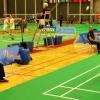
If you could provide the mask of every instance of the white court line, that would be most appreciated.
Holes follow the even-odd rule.
[[[100,76],[100,73],[96,75],[95,76],[90,78],[84,82],[78,85],[65,93],[60,96],[62,97],[68,94],[69,93],[70,93],[76,89],[90,81],[99,76]]]
[[[77,88],[74,90],[79,90],[89,92],[96,93],[100,94],[100,91],[88,90],[89,89]],[[61,88],[72,89],[75,87],[72,87],[60,86]]]
[[[80,77],[94,70],[95,70],[95,69],[100,67],[100,65],[98,65],[93,68],[82,73],[66,81],[58,85],[53,88],[52,88],[49,90],[43,93],[45,95],[49,92],[63,85],[67,83]]]
[[[57,95],[49,94],[44,94],[46,95],[55,97],[64,99],[71,100],[80,100],[75,98],[69,97],[62,97]]]

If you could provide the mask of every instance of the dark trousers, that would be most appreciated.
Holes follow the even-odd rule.
[[[64,21],[60,20],[60,28],[62,26],[62,22]]]
[[[25,65],[29,63],[30,62],[24,63],[26,62],[21,62],[21,60],[17,59],[15,59],[14,62],[18,64]]]
[[[0,63],[0,79],[4,79],[2,78],[6,76],[5,75],[3,64]]]
[[[91,45],[92,44],[98,45],[97,46],[98,53],[100,53],[99,49],[100,51],[100,42],[90,41]]]
[[[26,28],[22,27],[21,28],[21,33],[24,33],[24,29]]]

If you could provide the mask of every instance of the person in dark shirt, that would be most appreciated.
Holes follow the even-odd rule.
[[[63,19],[63,15],[61,13],[60,17],[59,21],[60,19],[60,27],[62,27]]]
[[[3,68],[3,64],[0,60],[0,82],[7,82],[9,81],[4,78],[5,77],[4,66]]]
[[[23,17],[20,22],[19,22],[21,30],[21,33],[24,33],[25,28],[27,27],[27,23],[25,19]]]
[[[93,26],[90,26],[90,29],[87,35],[88,41],[89,39],[90,44],[94,44],[97,45],[97,50],[99,54],[100,52],[100,42],[95,40],[94,31]]]

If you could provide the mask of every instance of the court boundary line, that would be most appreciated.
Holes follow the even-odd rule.
[[[95,69],[100,67],[100,65],[99,65],[95,66],[95,67],[84,72],[66,81],[50,89],[43,93],[43,95],[45,95],[54,96],[54,95],[48,93],[50,92],[57,88],[58,88],[67,83],[80,77],[94,70],[95,70]],[[63,96],[71,92],[76,89],[83,84],[84,84],[89,81],[100,75],[100,74],[98,74],[96,75],[95,76],[80,84],[68,91],[60,96],[55,95],[56,98],[57,97],[61,97],[59,98],[65,97]],[[75,97],[74,99],[76,100]],[[77,100],[79,100],[78,98]],[[69,99],[70,99],[70,98],[69,97]]]
[[[69,97],[62,97],[58,95],[51,94],[48,93],[44,95],[51,96],[64,99],[73,100],[80,100],[75,98]]]
[[[74,90],[86,91],[87,92],[96,93],[100,94],[100,91],[91,90],[82,88],[77,88]],[[64,86],[59,86],[62,88],[71,89],[75,87],[70,87],[66,86],[68,87]]]
[[[82,73],[66,81],[58,85],[53,88],[52,88],[49,90],[43,93],[44,94],[45,94],[57,88],[58,87],[59,87],[67,83],[80,77],[86,74],[99,67],[100,67],[100,65],[98,65],[93,68]]]
[[[65,93],[60,96],[62,97],[70,93],[79,87],[83,85],[97,77],[100,76],[100,73],[98,73],[98,74],[92,77],[78,85],[73,88]]]
[[[54,94],[50,94],[50,93],[48,93],[44,95],[53,96],[53,97],[59,97],[59,98],[69,99],[69,100],[80,100],[80,99],[72,98],[72,97],[65,96],[66,94],[71,93],[69,91],[71,91],[72,92],[72,90],[81,90],[81,91],[95,92],[95,93],[100,93],[100,92],[97,91],[93,91],[93,90],[81,89],[81,88],[78,88],[79,85],[78,86],[76,86],[74,89],[73,87],[65,87],[65,86],[59,86],[64,88],[68,88],[71,89],[71,90],[69,90],[68,92],[64,93],[64,95],[54,95]],[[88,79],[88,80],[86,80],[85,82],[81,83],[82,84],[84,83],[84,84],[99,76],[100,75],[100,73],[94,76],[93,77]],[[59,87],[58,87],[59,88]],[[76,87],[77,87],[77,88]]]

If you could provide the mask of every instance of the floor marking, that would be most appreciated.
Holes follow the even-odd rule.
[[[62,97],[70,93],[79,87],[83,85],[97,77],[100,76],[100,73],[98,73],[98,74],[93,77],[92,77],[80,84],[70,90],[60,96]]]
[[[77,88],[74,90],[79,90],[89,92],[96,93],[100,94],[100,91],[90,90],[81,88]],[[75,87],[71,87],[61,86],[59,87],[64,88],[73,89]]]
[[[80,77],[94,70],[95,70],[95,69],[100,67],[100,65],[98,65],[93,68],[82,73],[66,81],[60,84],[49,90],[43,93],[44,95],[49,92],[63,85],[67,83]]]
[[[78,99],[77,99],[69,97],[62,97],[57,95],[49,94],[44,94],[46,95],[55,97],[65,99],[69,100],[67,99],[72,100],[80,100]]]

